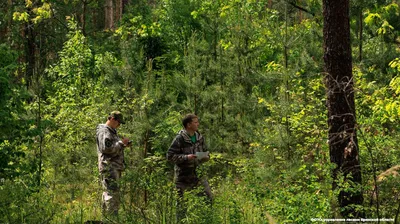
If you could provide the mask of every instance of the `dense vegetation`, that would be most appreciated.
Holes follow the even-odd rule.
[[[120,0],[109,10],[109,0],[8,0],[0,3],[0,105],[1,126],[0,134],[0,223],[80,223],[101,218],[101,186],[98,179],[95,126],[104,122],[109,111],[119,110],[124,114],[127,122],[118,133],[134,140],[134,145],[125,150],[127,168],[121,182],[123,197],[120,213],[121,223],[175,223],[175,195],[173,181],[173,166],[166,161],[165,154],[179,128],[182,115],[192,112],[200,116],[200,129],[212,154],[211,160],[199,170],[208,177],[215,197],[213,208],[206,207],[202,198],[189,197],[187,223],[310,223],[312,218],[340,218],[341,210],[336,199],[340,189],[348,187],[342,176],[332,177],[334,166],[330,163],[326,101],[324,78],[322,0]],[[398,0],[358,0],[350,3],[350,18],[357,128],[364,203],[356,208],[364,218],[387,218],[400,220],[400,179],[397,173],[400,168],[400,75],[400,10]],[[339,187],[332,191],[333,183]]]

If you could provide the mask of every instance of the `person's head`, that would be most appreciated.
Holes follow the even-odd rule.
[[[194,132],[198,130],[199,123],[198,118],[199,117],[193,114],[187,114],[182,120],[183,127],[188,131]]]
[[[123,115],[118,111],[113,111],[108,115],[108,119],[106,124],[111,127],[113,128],[117,128],[121,125],[119,124],[125,124],[125,122],[123,118]]]

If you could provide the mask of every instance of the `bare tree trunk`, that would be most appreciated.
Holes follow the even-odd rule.
[[[43,134],[40,134],[39,137],[39,155],[37,155],[38,157],[38,164],[37,183],[39,187],[41,184],[42,167],[43,163],[42,159],[43,155]],[[38,98],[38,103],[37,122],[37,126],[40,130],[40,132],[42,132],[41,127],[42,123],[41,122],[41,97],[39,93]],[[39,83],[37,83],[39,89]],[[40,94],[40,89],[39,92]]]
[[[114,11],[113,0],[106,0],[105,3],[105,29],[107,29],[112,30],[114,27]]]
[[[359,16],[359,60],[361,63],[362,59],[362,55],[363,39],[363,11],[364,10],[360,9]]]
[[[26,41],[25,44],[25,63],[27,63],[26,68],[25,75],[27,86],[31,85],[33,81],[35,68],[35,62],[36,62],[35,58],[36,46],[35,41],[36,35],[34,29],[34,25],[30,20],[24,24],[24,36]],[[28,14],[30,14],[29,11],[31,10],[28,10]]]
[[[219,71],[220,77],[220,85],[221,91],[223,94],[224,90],[224,74],[222,73],[223,67],[221,56],[219,61],[220,65],[220,69]],[[222,96],[221,99],[221,123],[223,123],[225,118],[224,111],[224,104],[225,104],[224,100],[224,96]],[[220,55],[222,55],[222,48],[221,46],[219,47]]]
[[[87,6],[88,2],[85,0],[83,0],[82,3],[83,3],[82,8],[81,20],[82,28],[82,33],[85,37],[86,35],[86,31],[85,33],[86,27],[86,16]]]
[[[115,21],[117,22],[121,20],[122,16],[123,0],[116,0],[115,5],[116,3],[115,12]]]
[[[42,54],[41,50],[43,50],[42,43],[42,33],[40,29],[34,30],[32,26],[32,30],[36,32],[33,37],[34,45],[34,56],[32,60],[34,61],[32,87],[37,97],[37,102],[38,108],[36,116],[36,125],[39,130],[39,136],[38,134],[39,142],[37,159],[38,161],[38,167],[37,180],[38,186],[41,186],[41,177],[43,173],[43,149],[44,137],[42,123],[42,102],[41,95],[42,97],[41,73],[44,69],[45,65],[45,56],[42,60]]]
[[[285,3],[285,25],[284,46],[284,56],[285,76],[286,77],[285,84],[285,89],[286,87],[285,96],[285,100],[288,106],[289,104],[290,106],[290,97],[289,93],[290,89],[289,81],[288,66],[288,3]],[[291,150],[291,141],[290,143],[291,137],[291,132],[290,130],[289,115],[287,111],[285,117],[286,121],[285,124],[287,137],[286,146],[288,154],[289,159],[290,158],[292,153]]]
[[[359,205],[363,203],[363,198],[361,190],[356,188],[361,184],[361,171],[358,154],[358,144],[356,132],[356,121],[352,69],[352,63],[350,39],[349,6],[349,0],[323,0],[323,4],[324,26],[323,30],[324,36],[324,56],[326,76],[325,78],[327,93],[327,99],[329,138],[330,160],[337,165],[333,173],[334,182],[333,187],[335,190],[338,186],[336,181],[339,173],[343,174],[346,182],[353,182],[356,187],[351,189],[351,187],[341,189],[338,198],[341,208],[341,213],[344,217],[348,217],[352,216],[357,217],[361,216],[352,205]]]
[[[144,144],[144,153],[143,158],[146,158],[147,157],[148,149],[148,144],[150,135],[149,134],[149,129],[147,129],[146,132]],[[144,189],[144,193],[143,198],[144,196],[144,202],[146,206],[148,202],[148,193],[147,189]]]
[[[123,12],[124,3],[123,0],[118,0],[118,4],[119,12],[118,20],[119,22],[122,18]]]

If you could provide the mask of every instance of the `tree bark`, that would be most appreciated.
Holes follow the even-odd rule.
[[[362,9],[360,9],[359,16],[359,60],[361,63],[362,59],[362,55],[363,39],[363,13]]]
[[[28,87],[32,84],[34,77],[36,65],[35,66],[36,60],[35,61],[36,45],[35,41],[36,37],[36,34],[34,29],[34,25],[30,20],[24,24],[24,30],[23,34],[26,41],[25,44],[25,61],[26,65],[25,76],[27,87]],[[28,12],[29,16],[31,11],[29,8]]]
[[[326,72],[325,81],[327,92],[327,103],[328,115],[329,137],[330,161],[338,166],[333,171],[334,184],[333,182],[333,189],[337,188],[337,177],[341,172],[344,176],[346,182],[353,182],[352,189],[346,188],[339,189],[338,200],[340,204],[342,217],[358,217],[360,216],[352,205],[361,205],[363,201],[362,191],[357,188],[361,183],[361,171],[358,154],[359,149],[356,132],[356,122],[355,107],[353,85],[351,48],[350,41],[349,4],[349,0],[323,0],[324,28],[323,27],[324,39],[324,50],[325,72]]]
[[[114,27],[114,11],[113,0],[106,0],[105,3],[105,29],[107,29],[112,30]]]
[[[289,4],[285,3],[285,25],[284,46],[284,56],[285,76],[285,89],[286,87],[285,94],[285,99],[286,103],[290,104],[290,97],[289,93],[290,89],[289,83],[288,64],[288,5]],[[287,112],[285,116],[286,121],[285,124],[287,137],[286,146],[288,154],[289,159],[292,155],[291,154],[291,146],[290,148],[291,142],[290,144],[291,136],[289,119],[289,115]]]
[[[82,3],[82,12],[81,16],[82,32],[85,37],[86,35],[86,20],[87,6],[88,2],[85,0],[83,0]]]
[[[149,129],[147,129],[146,132],[144,144],[144,153],[143,158],[146,158],[147,157],[148,149],[148,144],[150,135],[149,134]],[[144,189],[144,193],[143,198],[144,196],[144,202],[146,206],[148,202],[148,193],[147,189]]]
[[[115,20],[116,22],[121,20],[122,16],[123,2],[123,0],[116,0],[115,15]]]

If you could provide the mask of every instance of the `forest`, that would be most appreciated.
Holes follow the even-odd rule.
[[[102,219],[101,199],[102,187],[99,178],[96,143],[96,125],[105,123],[110,112],[117,110],[123,114],[126,123],[118,129],[118,135],[133,140],[133,144],[124,150],[126,168],[119,183],[121,195],[118,223],[176,223],[177,197],[174,182],[174,165],[167,161],[166,154],[178,131],[182,129],[181,117],[190,112],[199,116],[199,129],[210,152],[210,161],[198,167],[198,173],[208,178],[214,197],[212,207],[203,198],[191,195],[186,196],[187,213],[182,223],[233,224],[242,223],[323,223],[333,219],[340,224],[353,219],[369,223],[400,223],[400,1],[394,0],[2,0],[0,4],[0,170],[0,223],[80,223]]]

